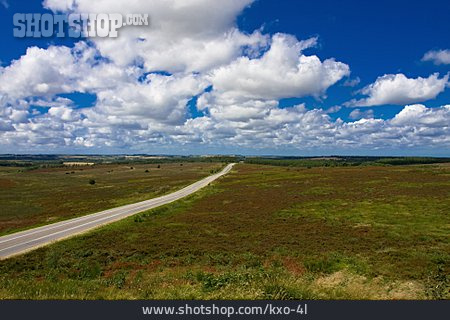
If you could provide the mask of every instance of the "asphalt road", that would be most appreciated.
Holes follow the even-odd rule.
[[[167,204],[180,199],[194,193],[230,171],[234,164],[228,164],[221,172],[207,177],[173,193],[156,198],[107,210],[77,218],[71,219],[48,225],[0,237],[0,259],[3,259],[26,252],[49,244],[93,229],[150,209]]]

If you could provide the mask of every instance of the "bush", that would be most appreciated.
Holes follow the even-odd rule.
[[[97,182],[93,179],[90,179],[89,182],[90,185],[93,185]]]

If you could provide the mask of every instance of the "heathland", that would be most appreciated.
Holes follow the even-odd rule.
[[[297,167],[239,163],[230,173],[194,195],[166,206],[154,209],[76,237],[0,262],[0,299],[286,299],[449,299],[450,231],[450,167],[446,164],[403,166],[347,166]],[[101,191],[113,198],[124,193],[129,195],[126,201],[140,198],[124,186],[119,190]],[[126,169],[128,173],[139,172],[139,177],[127,179],[130,186],[141,180],[144,167]],[[210,167],[204,166],[202,170],[191,168],[197,173],[185,178],[186,182],[206,172]],[[74,203],[81,201],[79,196],[75,199],[67,198]],[[155,175],[156,168],[151,168],[149,176]],[[174,165],[174,172],[178,172],[180,165]],[[176,173],[169,181],[180,178]],[[81,185],[88,184],[85,176]],[[87,204],[84,208],[96,211]]]
[[[198,180],[210,174],[211,171],[221,167],[219,163],[188,163],[149,163],[145,164],[135,163],[120,164],[118,163],[110,164],[55,166],[46,164],[36,167],[0,166],[0,234],[10,233],[22,229],[58,221],[148,199],[172,192]],[[84,162],[72,162],[79,164]]]

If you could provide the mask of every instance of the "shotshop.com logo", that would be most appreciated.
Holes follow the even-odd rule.
[[[13,17],[13,23],[14,27],[13,32],[14,37],[22,38],[27,37],[38,38],[55,36],[60,38],[68,36],[72,38],[89,37],[107,37],[114,38],[118,36],[118,29],[127,26],[149,26],[149,20],[148,14],[130,14],[124,15],[116,13],[114,14],[106,14],[102,13],[98,14],[86,13],[65,15],[45,13],[46,14],[30,13],[16,13]]]

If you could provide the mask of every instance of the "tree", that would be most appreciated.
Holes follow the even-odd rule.
[[[90,185],[93,185],[97,182],[93,179],[90,179],[89,182]]]

